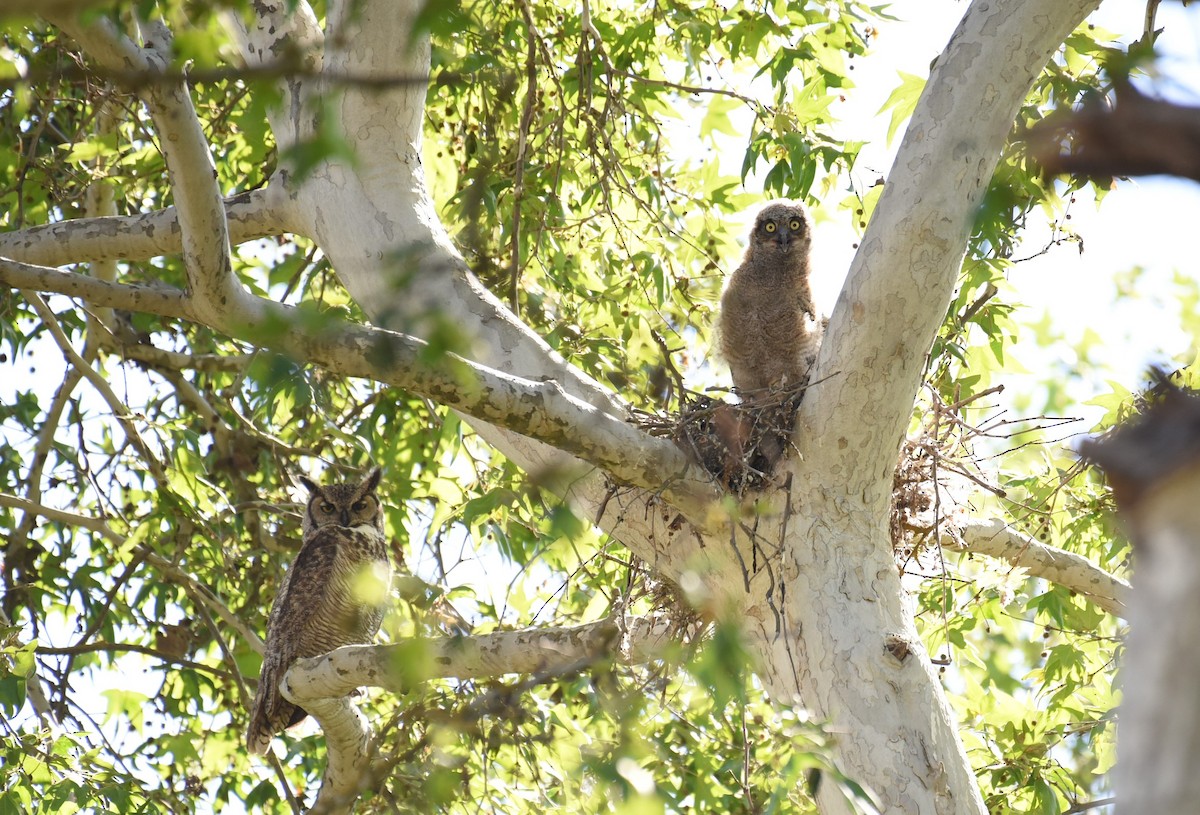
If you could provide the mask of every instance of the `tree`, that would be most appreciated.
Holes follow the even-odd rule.
[[[791,458],[763,491],[730,495],[671,438],[690,403],[677,371],[692,368],[735,244],[725,216],[758,199],[737,187],[761,167],[764,192],[831,201],[859,149],[830,135],[831,107],[882,12],[857,2],[777,4],[769,9],[681,3],[563,9],[551,4],[248,3],[215,16],[205,7],[139,7],[145,19],[61,1],[5,28],[14,79],[3,106],[10,151],[0,277],[8,287],[3,337],[14,360],[52,341],[66,361],[48,405],[30,380],[6,409],[4,473],[6,664],[2,702],[14,717],[27,700],[39,716],[8,727],[5,805],[185,811],[198,795],[253,807],[320,785],[319,808],[431,810],[489,800],[500,810],[794,811],[971,812],[1063,808],[1103,793],[1112,740],[1111,664],[1127,586],[1118,576],[1127,547],[1099,509],[1109,500],[1098,479],[1057,452],[1017,447],[997,473],[981,473],[969,452],[997,428],[977,424],[1012,325],[999,290],[1020,223],[1078,186],[1041,180],[1009,133],[1103,83],[1090,58],[1106,48],[1080,25],[1097,1],[973,3],[924,84],[906,82],[890,102],[908,126],[887,182],[844,199],[866,227],[798,416]],[[396,549],[445,584],[449,546],[523,568],[504,608],[487,596],[464,597],[485,634],[440,636],[426,611],[442,588],[414,582],[387,625],[392,645],[343,649],[289,673],[286,690],[321,720],[330,762],[323,770],[315,736],[293,739],[273,778],[246,757],[238,738],[271,593],[296,540],[285,472],[300,462],[350,468],[371,459],[386,466]],[[670,120],[680,106],[701,113],[701,137],[730,132],[747,140],[742,178],[672,149]],[[82,679],[130,660],[143,653],[164,670],[157,688],[108,688],[104,723],[79,706]],[[945,579],[906,589],[903,568],[938,561],[943,544],[971,552]],[[974,516],[950,511],[949,472],[992,488]],[[387,688],[368,703],[369,730],[345,692],[362,685]],[[935,667],[955,648],[952,702]],[[1049,643],[1025,635],[1013,609],[1029,612]],[[731,89],[756,73],[755,96]]]

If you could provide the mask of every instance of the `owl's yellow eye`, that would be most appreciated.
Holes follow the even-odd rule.
[[[765,231],[768,233],[772,233],[776,232],[777,227],[774,222],[767,222],[764,227]]]
[[[792,219],[789,224],[791,231],[799,231],[803,225],[799,219]]]
[[[358,500],[352,504],[352,509],[356,511],[362,511],[366,508],[367,504],[365,500]]]
[[[322,502],[319,507],[323,513],[330,514],[334,512],[335,508],[333,504],[329,502]]]

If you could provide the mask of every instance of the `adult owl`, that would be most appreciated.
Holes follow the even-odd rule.
[[[745,401],[765,396],[768,389],[793,388],[805,384],[819,348],[822,326],[814,309],[810,284],[811,220],[801,202],[780,199],[765,206],[756,217],[742,263],[734,272],[721,299],[718,327],[720,353],[729,366],[735,388]]]
[[[261,675],[245,739],[251,752],[265,754],[274,735],[303,719],[308,713],[285,699],[279,692],[280,679],[297,659],[321,655],[346,644],[371,643],[380,626],[393,570],[384,529],[383,508],[376,494],[382,471],[376,466],[360,481],[322,486],[305,477],[298,478],[310,493],[303,520],[303,544],[294,562],[285,575],[271,611]]]
[[[794,422],[794,414],[818,352],[825,324],[816,316],[810,284],[811,220],[802,202],[779,199],[765,206],[757,215],[742,262],[734,272],[722,296],[717,328],[719,353],[729,365],[735,389],[743,401],[747,418],[741,431],[747,440],[745,461],[752,470],[769,474],[783,454]]]

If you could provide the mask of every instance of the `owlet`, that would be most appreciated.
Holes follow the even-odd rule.
[[[720,353],[729,366],[734,386],[745,401],[765,396],[767,388],[794,388],[806,382],[821,342],[822,324],[816,317],[810,286],[811,221],[802,203],[782,199],[769,204],[758,213],[742,263],[733,274],[721,299],[718,327]]]
[[[816,315],[810,285],[811,219],[799,201],[779,200],[766,205],[757,215],[742,262],[732,275],[722,297],[717,329],[720,354],[730,367],[734,387],[746,408],[743,434],[747,441],[747,465],[768,474],[783,454],[800,399],[819,350],[824,324]]]

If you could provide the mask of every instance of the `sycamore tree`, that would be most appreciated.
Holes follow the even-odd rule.
[[[1015,326],[1005,272],[1027,221],[1058,218],[1076,182],[1043,179],[1019,136],[1052,112],[1109,90],[1121,51],[1085,22],[1099,0],[972,2],[923,83],[907,78],[888,103],[903,137],[891,172],[865,189],[854,172],[861,144],[841,138],[833,116],[887,11],[859,2],[360,2],[138,3],[18,0],[5,6],[0,258],[4,387],[0,520],[5,539],[0,654],[0,813],[243,811],[604,811],[977,813],[1081,810],[1106,799],[1115,736],[1112,679],[1125,605],[1127,545],[1113,523],[1102,481],[1061,447],[1038,443],[1048,421],[989,420]],[[820,217],[851,220],[863,228],[783,465],[765,484],[730,492],[690,455],[681,427],[707,428],[696,389],[725,375],[706,353],[723,276],[737,264],[740,212],[779,195],[807,200]],[[242,737],[274,589],[299,545],[297,472],[349,475],[380,463],[395,557],[405,564],[379,646],[354,646],[294,666],[282,685],[318,722],[280,736],[269,762],[248,756]],[[744,153],[740,172],[683,143],[682,133],[710,150],[734,140]],[[1070,411],[1057,390],[1039,414]],[[1115,393],[1108,422],[1132,401]]]

